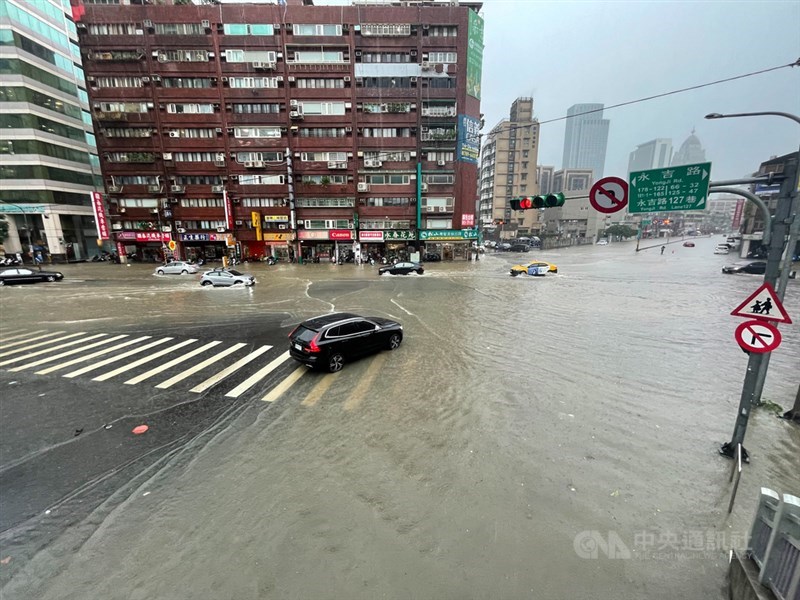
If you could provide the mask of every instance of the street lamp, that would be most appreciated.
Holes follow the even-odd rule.
[[[771,111],[766,111],[762,112],[742,113],[725,114],[717,113],[711,113],[705,116],[704,118],[709,120],[725,118],[731,118],[753,116],[780,116],[791,119],[800,124],[800,117],[797,116],[790,113]]]

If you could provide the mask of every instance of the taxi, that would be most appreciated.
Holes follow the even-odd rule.
[[[558,269],[556,265],[541,261],[534,261],[524,265],[516,265],[511,268],[510,272],[511,276],[517,276],[521,274],[536,275],[546,275],[548,272],[557,273]]]

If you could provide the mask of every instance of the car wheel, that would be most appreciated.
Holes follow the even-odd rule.
[[[240,280],[236,280],[238,281],[234,281],[232,285],[235,286],[244,285],[244,282]]]
[[[188,271],[184,269],[184,270],[181,271],[181,274],[184,275],[188,274]]]
[[[393,350],[397,349],[400,345],[402,341],[402,336],[398,333],[394,333],[389,337],[388,344],[388,349]]]
[[[213,285],[212,282],[208,281],[203,281],[202,280],[201,285],[205,287],[206,286]]]
[[[56,281],[56,277],[52,275],[48,276],[47,275],[46,279],[48,282],[52,282]]]
[[[328,362],[328,369],[330,373],[341,371],[344,365],[344,356],[340,353],[334,353],[329,357]]]
[[[521,274],[520,273],[519,271],[511,271],[511,276],[513,277],[515,277]]]
[[[157,274],[162,275],[164,275],[164,270],[162,269],[158,269],[157,272]]]

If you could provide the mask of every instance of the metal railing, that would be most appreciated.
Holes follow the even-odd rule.
[[[800,498],[785,493],[782,498],[777,492],[767,488],[761,488],[761,494],[751,532],[748,553],[760,570],[758,579],[760,583],[771,590],[779,600],[800,600]]]

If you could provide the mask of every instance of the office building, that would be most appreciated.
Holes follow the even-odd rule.
[[[671,139],[655,139],[638,146],[629,156],[628,172],[662,168],[670,166],[672,155],[672,143]]]
[[[500,239],[511,239],[523,236],[538,235],[540,228],[540,210],[512,211],[509,201],[516,197],[538,194],[537,169],[539,126],[533,115],[533,98],[517,98],[511,106],[509,118],[501,120],[488,134],[482,151],[479,210],[481,223],[488,235]]]
[[[673,156],[669,166],[688,165],[707,162],[705,152],[700,141],[692,130],[691,134],[681,145],[678,151]]]
[[[610,121],[603,118],[603,104],[593,104],[577,104],[570,107],[567,113],[564,148],[562,164],[562,169],[592,169],[595,180],[602,178],[604,169]]]
[[[113,227],[119,245],[144,257],[160,254],[166,239],[177,242],[176,255],[182,258],[215,257],[236,252],[247,258],[268,254],[307,260],[328,260],[345,251],[371,252],[404,258],[421,251],[438,252],[445,258],[464,258],[477,235],[475,209],[480,133],[480,87],[483,29],[479,3],[400,2],[363,2],[350,6],[315,6],[308,0],[292,0],[279,4],[163,5],[114,5],[84,2],[79,28]]]
[[[572,244],[595,243],[600,233],[610,224],[607,216],[591,207],[587,194],[595,180],[591,169],[563,169],[552,173],[550,189],[541,193],[564,193],[566,201],[563,207],[547,208],[543,210],[543,232],[546,237],[556,238],[558,246],[567,243]]]
[[[82,260],[98,252],[98,232],[92,207],[91,194],[103,186],[78,43],[78,36],[69,5],[57,0],[0,0],[0,71],[3,81],[0,91],[0,123],[3,133],[0,143],[0,167],[2,171],[2,186],[0,190],[0,212],[8,224],[9,231],[3,250],[10,255],[20,253],[31,264],[36,256],[44,260]]]

